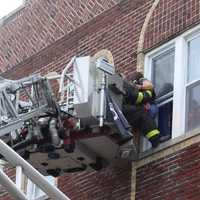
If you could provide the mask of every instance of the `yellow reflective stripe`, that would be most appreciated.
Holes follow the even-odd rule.
[[[146,91],[151,98],[152,96],[152,91],[148,90]]]
[[[144,97],[142,92],[139,92],[137,97],[136,104],[137,104],[141,103]]]
[[[159,130],[155,129],[146,134],[146,137],[149,139],[156,135],[159,135],[160,131],[159,133]]]

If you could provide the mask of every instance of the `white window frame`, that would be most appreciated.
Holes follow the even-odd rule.
[[[4,166],[6,163],[4,160],[0,159],[0,170],[4,171],[2,170],[4,170]]]
[[[29,179],[28,178],[27,187],[27,196],[28,200],[45,200],[49,198],[42,190]],[[50,180],[52,181],[50,181],[48,180],[49,182],[55,186],[57,186],[57,178],[52,177],[50,178],[54,178]],[[39,193],[40,191],[40,195],[38,196],[36,196],[36,190],[40,190]],[[47,180],[48,179],[48,177],[50,176],[46,176]]]
[[[17,168],[16,166],[16,179],[15,181],[17,188],[26,194],[28,200],[45,200],[49,198],[42,190],[29,179],[28,178],[28,177],[23,174],[22,167],[18,166]],[[48,178],[50,176],[46,176],[47,180],[52,184],[53,185],[57,187],[58,183],[58,182],[57,178],[51,177],[52,179],[49,181]],[[36,196],[36,190],[40,190],[40,195],[38,196]],[[0,165],[0,169],[1,171],[1,166],[3,165]]]
[[[190,134],[185,132],[185,126],[186,104],[186,93],[187,75],[188,55],[187,50],[188,46],[188,42],[196,37],[200,36],[200,25],[199,25],[194,28],[190,30],[187,31],[181,35],[167,43],[153,50],[145,55],[145,59],[144,76],[150,79],[151,79],[152,65],[152,59],[157,56],[167,51],[171,48],[175,49],[174,72],[174,84],[173,107],[172,130],[172,139],[173,139],[179,136],[188,134]],[[196,129],[197,133],[200,131]]]

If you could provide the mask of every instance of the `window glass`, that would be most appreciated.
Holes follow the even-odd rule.
[[[42,191],[42,190],[35,185],[35,189],[34,187],[35,191],[34,189],[35,193],[35,198],[39,198],[39,197],[47,195]],[[51,176],[46,176],[46,179],[53,185],[55,185],[55,178]]]
[[[154,58],[153,57],[152,63],[153,67],[152,68],[152,80],[154,84],[157,97],[163,96],[171,91],[173,91],[174,73],[174,49],[172,49]]]
[[[187,88],[186,105],[186,131],[190,131],[195,129],[196,128],[200,127],[200,93],[200,83],[198,84],[193,85],[195,86],[189,87]]]
[[[160,132],[160,141],[163,142],[171,138],[172,128],[172,118],[173,106],[173,102],[171,101],[167,103],[160,106],[159,105],[158,120],[158,128]]]
[[[187,82],[189,83],[195,80],[196,80],[200,79],[200,37],[198,37],[188,42],[188,71]]]
[[[157,119],[158,127],[160,131],[160,138],[161,142],[163,142],[171,138],[172,128],[172,121],[173,101],[173,97],[174,67],[174,55],[175,53],[174,48],[170,48],[172,49],[167,50],[163,53],[157,56],[152,59],[152,79],[154,86],[157,98],[156,102],[158,107],[158,114]]]
[[[38,187],[32,182],[30,181],[32,180],[28,180],[27,192],[27,196],[29,200],[33,200],[42,198],[43,199],[48,199],[47,195]],[[45,177],[48,181],[48,182],[52,183],[51,184],[56,186],[56,178],[55,178],[51,176],[47,176]]]

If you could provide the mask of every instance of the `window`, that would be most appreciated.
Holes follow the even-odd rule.
[[[157,97],[156,101],[159,108],[159,112],[157,122],[158,122],[158,126],[161,132],[161,137],[163,136],[163,141],[170,138],[174,138],[183,134],[198,133],[200,132],[200,58],[200,26],[186,32],[180,36],[166,44],[148,53],[145,58],[145,66],[144,73],[147,78],[151,79],[154,84]]]
[[[174,138],[183,134],[198,133],[200,132],[200,61],[200,26],[186,32],[180,36],[166,44],[148,53],[145,60],[145,76],[150,79],[151,79],[155,86],[155,90],[157,95],[157,99],[156,101],[159,108],[159,112],[157,121],[161,133],[161,137],[164,136],[164,141],[170,137]]]
[[[158,127],[160,131],[160,138],[162,142],[164,142],[168,140],[172,137],[172,132],[173,104],[174,82],[174,77],[175,55],[175,48],[174,44],[173,44],[162,47],[150,54],[146,57],[145,70],[145,77],[146,77],[151,80],[154,85],[156,96],[156,103],[158,107],[158,113],[156,121],[158,125]],[[146,150],[152,146],[145,140],[144,139],[143,146],[143,150]]]
[[[27,188],[27,196],[28,200],[43,200],[48,199],[48,196],[38,187],[32,182],[29,180],[28,179]],[[57,185],[57,179],[51,176],[46,176],[47,180],[53,185]]]
[[[186,94],[186,110],[185,127],[186,131],[190,131],[200,127],[199,118],[200,120],[200,67],[199,69],[200,61],[200,36],[198,35],[197,37],[193,38],[190,40],[188,40],[187,47],[188,58],[187,61],[187,73]]]

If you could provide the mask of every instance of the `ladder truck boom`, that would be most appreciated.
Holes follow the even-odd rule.
[[[115,165],[120,165],[122,160],[126,163],[128,159],[133,159],[136,155],[136,148],[132,141],[127,145],[120,146],[121,140],[124,140],[124,133],[130,132],[130,127],[123,116],[120,110],[122,105],[123,93],[123,81],[121,77],[115,73],[115,68],[109,52],[104,51],[92,57],[88,56],[82,57],[73,57],[60,75],[56,73],[51,73],[45,77],[38,74],[18,80],[0,79],[0,143],[1,147],[0,151],[1,157],[16,167],[20,166],[25,174],[45,192],[50,197],[54,199],[70,199],[61,192],[47,182],[41,174],[57,177],[65,173],[78,172],[86,170],[90,171],[95,170],[99,170],[110,164]],[[10,186],[10,192],[14,195],[20,196],[20,200],[24,198],[22,193],[16,189],[2,173],[0,173],[1,180],[4,180],[5,185]],[[110,89],[113,84],[119,92],[114,92]]]

